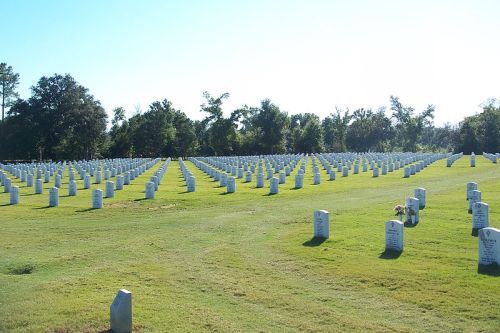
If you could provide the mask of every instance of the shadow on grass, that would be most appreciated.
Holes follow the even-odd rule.
[[[269,196],[267,197],[271,196],[274,196],[280,194],[278,193],[266,193],[268,194],[263,194],[263,196]]]
[[[31,196],[36,195],[40,195],[36,193],[31,193],[29,194],[21,194],[22,197]]]
[[[8,206],[12,205],[9,203],[4,204],[0,205],[0,207]]]
[[[219,193],[219,195],[227,195],[235,193],[236,192],[223,192]]]
[[[48,206],[38,207],[33,208],[34,210],[38,210],[52,208],[51,206],[47,205]]]
[[[186,190],[187,191],[178,192],[178,194],[183,194],[190,193],[190,192]]]
[[[477,270],[479,274],[487,275],[492,276],[499,277],[500,275],[500,265],[494,264],[490,264],[492,265],[478,265],[478,270]]]
[[[308,247],[315,247],[320,245],[326,241],[328,239],[321,237],[314,237],[309,240],[303,243],[302,245]]]
[[[87,212],[97,210],[100,208],[93,208],[91,207],[89,208],[77,210],[74,212]]]
[[[418,224],[418,222],[417,222],[414,224],[413,224],[410,222],[404,222],[404,227],[409,228],[413,228],[417,226]]]
[[[146,198],[137,198],[139,199],[134,199],[134,201],[138,202],[146,200],[149,200]]]
[[[402,253],[402,251],[392,250],[386,250],[380,254],[379,257],[381,259],[396,259],[400,257]]]

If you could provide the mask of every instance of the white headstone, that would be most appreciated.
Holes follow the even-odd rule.
[[[61,186],[61,184],[62,180],[61,175],[59,175],[59,174],[55,176],[55,184],[54,186],[58,188],[62,187]]]
[[[300,189],[303,188],[303,181],[304,177],[303,174],[297,174],[295,177],[295,187],[296,189]]]
[[[476,165],[476,157],[474,153],[473,151],[470,157],[470,167],[475,167]]]
[[[195,176],[189,176],[187,184],[187,191],[190,192],[195,192],[196,188],[196,180]]]
[[[33,187],[33,181],[34,179],[33,174],[28,174],[27,177],[27,187]]]
[[[347,177],[349,173],[349,168],[346,166],[345,165],[342,169],[342,173],[343,177]]]
[[[121,289],[117,294],[110,307],[110,326],[111,330],[115,333],[132,333],[132,294],[127,290]]]
[[[232,193],[236,192],[236,181],[234,177],[231,176],[227,178],[227,185],[226,192],[228,193]]]
[[[318,173],[314,173],[314,179],[313,177],[314,185],[319,185],[321,182],[321,177],[319,171]]]
[[[279,180],[278,178],[272,177],[270,181],[270,194],[278,194],[279,192]]]
[[[281,184],[285,184],[286,180],[286,173],[284,172],[280,172],[279,177],[279,183]]]
[[[479,229],[485,228],[489,226],[489,208],[487,203],[481,202],[476,202],[473,204],[472,211],[473,209],[472,216],[472,235],[477,235]]]
[[[11,179],[9,178],[4,178],[4,193],[9,193],[11,189],[12,185],[11,184]]]
[[[406,199],[406,205],[407,209],[406,214],[406,219],[407,221],[413,223],[411,224],[415,224],[419,222],[419,199],[410,197]]]
[[[469,211],[468,209],[469,214],[472,214],[472,208],[474,204],[474,203],[482,201],[481,200],[481,192],[477,190],[473,190],[472,192],[471,190],[471,195],[469,199]]]
[[[385,248],[387,252],[387,250],[398,251],[403,251],[404,243],[404,224],[401,222],[396,220],[386,221],[385,228]]]
[[[124,176],[122,175],[117,175],[116,178],[116,190],[123,190],[124,182]]]
[[[421,210],[425,208],[426,204],[426,190],[423,188],[418,188],[414,190],[414,195],[419,201],[419,209]]]
[[[245,181],[248,182],[252,182],[252,173],[251,171],[247,171],[246,174]]]
[[[42,179],[37,179],[35,182],[35,194],[42,194],[43,192],[43,183]]]
[[[259,188],[263,188],[264,186],[264,175],[262,173],[258,173],[257,175],[256,182],[256,187]]]
[[[106,181],[106,198],[113,198],[114,196],[114,182],[112,181]]]
[[[374,167],[373,170],[373,177],[379,177],[379,169],[378,167]]]
[[[154,182],[148,181],[150,182],[146,182],[145,187],[145,198],[148,199],[154,199],[155,197],[155,186]]]
[[[75,180],[71,180],[69,181],[68,194],[70,196],[76,196],[77,194],[77,184]]]
[[[469,200],[471,196],[473,190],[477,190],[478,188],[478,184],[475,182],[468,182],[466,186],[467,186],[466,193],[466,199]]]
[[[315,238],[319,238],[328,239],[329,237],[329,212],[325,210],[319,210],[315,211],[313,216],[314,220],[314,232],[313,237]]]
[[[53,187],[49,189],[49,206],[52,207],[57,207],[59,202],[59,190],[57,187]]]
[[[404,176],[402,177],[406,178],[409,178],[411,173],[411,171],[409,167],[405,167],[404,170]]]
[[[10,203],[11,205],[15,205],[19,203],[19,187],[17,186],[12,186],[10,190]]]
[[[92,192],[92,208],[95,209],[101,209],[103,206],[103,194],[101,189],[94,189]]]
[[[479,265],[491,265],[493,264],[500,265],[500,230],[492,227],[488,227],[479,230],[478,244],[479,254]]]

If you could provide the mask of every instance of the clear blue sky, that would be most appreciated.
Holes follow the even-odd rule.
[[[337,106],[353,110],[360,107],[376,109],[388,104],[390,94],[399,96],[402,102],[420,111],[428,104],[437,105],[435,124],[456,123],[465,116],[480,112],[479,104],[489,97],[500,98],[500,1],[374,1],[260,1],[163,1],[85,0],[49,1],[0,0],[1,62],[7,62],[21,77],[19,92],[24,99],[30,97],[30,88],[42,76],[69,73],[103,104],[109,114],[115,106],[124,106],[130,117],[138,104],[144,112],[152,101],[166,98],[192,118],[201,119],[202,92],[206,90],[215,95],[228,92],[232,95],[224,107],[227,113],[244,104],[257,106],[263,98],[269,98],[290,114],[310,111],[325,118]]]

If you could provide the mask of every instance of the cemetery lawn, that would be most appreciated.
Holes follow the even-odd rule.
[[[471,236],[471,215],[467,214],[466,182],[476,180],[484,202],[490,206],[490,226],[500,228],[500,167],[478,155],[476,168],[469,168],[469,157],[463,157],[447,169],[445,160],[438,161],[409,179],[402,179],[403,169],[374,179],[369,172],[329,181],[323,169],[321,185],[312,185],[312,167],[309,161],[303,189],[294,190],[294,171],[277,195],[269,196],[268,180],[264,189],[255,189],[255,180],[248,184],[237,179],[237,193],[228,194],[190,162],[185,163],[197,178],[196,193],[187,193],[177,161],[170,164],[154,200],[144,200],[144,183],[161,164],[155,166],[111,199],[104,199],[104,209],[91,210],[91,190],[82,190],[83,182],[78,180],[78,197],[67,197],[68,178],[64,179],[58,208],[48,208],[48,187],[45,183],[44,195],[33,195],[34,188],[20,187],[20,205],[10,207],[8,193],[0,193],[0,332],[99,332],[109,330],[109,307],[118,289],[125,288],[133,293],[133,320],[135,332],[486,332],[500,332],[500,277],[498,273],[480,274],[477,269],[478,238]],[[397,258],[384,258],[384,222],[395,218],[392,208],[419,187],[427,188],[427,206],[420,214],[421,221],[415,228],[405,228],[404,252]],[[322,209],[330,212],[330,239],[322,243],[311,241],[313,210]]]

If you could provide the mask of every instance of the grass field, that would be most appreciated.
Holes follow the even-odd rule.
[[[133,292],[133,319],[135,332],[341,332],[345,331],[400,332],[500,332],[500,276],[477,273],[478,239],[471,236],[471,215],[467,213],[466,182],[477,181],[483,201],[490,204],[490,226],[500,228],[500,167],[479,156],[476,169],[468,166],[469,157],[463,157],[448,169],[445,160],[438,161],[409,179],[402,179],[402,170],[373,179],[370,172],[329,181],[323,170],[321,185],[312,185],[312,167],[309,161],[303,189],[293,190],[295,170],[277,195],[269,196],[268,182],[263,190],[237,180],[237,193],[224,195],[225,190],[190,163],[185,163],[197,178],[197,192],[187,193],[177,161],[171,162],[154,200],[144,201],[144,183],[161,164],[155,166],[123,190],[115,192],[115,199],[104,199],[104,209],[91,211],[91,190],[83,190],[79,180],[77,197],[67,197],[67,177],[61,189],[60,207],[48,208],[48,185],[42,195],[34,195],[34,188],[21,187],[21,203],[15,206],[8,205],[9,194],[0,192],[0,332],[100,332],[109,329],[109,306],[119,288]],[[417,187],[427,188],[427,205],[420,215],[421,221],[415,228],[405,228],[405,249],[401,256],[390,260],[380,256],[384,249],[384,222],[394,218],[392,209]],[[330,239],[322,243],[311,242],[313,210],[324,209],[330,212]]]

